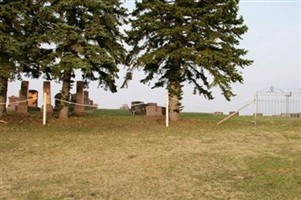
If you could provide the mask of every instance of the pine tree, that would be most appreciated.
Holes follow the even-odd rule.
[[[81,70],[83,79],[87,84],[91,81],[98,81],[100,86],[113,92],[116,92],[115,80],[117,78],[118,69],[117,65],[124,62],[125,58],[125,50],[122,44],[123,38],[119,28],[125,21],[126,15],[126,11],[118,0],[84,0],[86,1],[71,0],[61,1],[54,0],[45,2],[45,20],[49,22],[51,30],[47,31],[44,37],[44,42],[50,44],[54,47],[52,53],[47,55],[43,62],[43,70],[50,79],[57,79],[62,81],[62,99],[69,101],[71,95],[69,95],[75,73],[77,70]],[[60,118],[68,118],[68,106],[62,102],[62,108],[60,112]]]
[[[231,83],[239,82],[243,83],[243,77],[239,70],[251,64],[253,62],[244,58],[247,52],[246,50],[238,48],[241,37],[247,30],[242,17],[238,15],[238,0],[228,0],[230,1],[218,0],[211,1],[205,0],[142,0],[142,2],[136,2],[136,7],[132,14],[132,18],[131,22],[132,28],[128,33],[128,43],[133,47],[128,56],[128,62],[135,68],[141,68],[146,72],[146,77],[140,81],[143,83],[147,83],[155,79],[154,88],[159,87],[165,87],[169,90],[171,119],[176,121],[179,117],[180,105],[180,100],[182,97],[182,86],[185,81],[194,85],[194,94],[202,95],[209,99],[213,99],[211,89],[216,86],[220,88],[224,96],[228,101],[234,94],[231,87]]]
[[[39,57],[38,55],[39,50],[38,43],[36,39],[37,33],[39,26],[37,26],[35,15],[36,11],[36,6],[34,5],[32,0],[4,0],[0,2],[0,31],[0,89],[0,102],[5,103],[7,98],[7,89],[8,81],[17,78],[21,78],[21,73],[24,72],[29,76],[36,78],[39,74],[38,64],[36,62],[35,56]],[[4,103],[1,107],[0,115],[6,112]]]
[[[20,53],[20,46],[17,38],[15,34],[20,32],[18,25],[17,26],[19,10],[16,8],[19,7],[21,2],[13,2],[5,1],[0,3],[1,7],[0,8],[0,22],[1,20],[0,28],[1,32],[0,39],[0,103],[5,103],[7,96],[7,84],[8,80],[11,76],[14,70],[16,57],[17,54]],[[1,104],[0,115],[5,114],[5,104]]]

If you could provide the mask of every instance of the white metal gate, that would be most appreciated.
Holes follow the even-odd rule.
[[[256,92],[255,105],[255,116],[260,117],[258,116],[280,117],[284,117],[301,118],[301,89],[298,89],[294,91],[290,92],[286,92],[282,90],[274,88],[275,87],[270,87],[269,89],[261,91]]]

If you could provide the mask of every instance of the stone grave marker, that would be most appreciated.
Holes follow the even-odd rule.
[[[230,115],[234,114],[236,111],[230,111],[229,114]],[[238,111],[235,115],[235,116],[239,116],[239,112]]]
[[[84,104],[84,82],[82,81],[77,81],[76,88],[77,86],[76,93],[76,103],[74,107],[74,114],[77,115],[84,115],[85,113],[85,107],[83,106]],[[83,104],[81,105],[76,105],[78,104]]]
[[[27,81],[22,81],[21,84],[21,88],[19,92],[19,101],[20,101],[22,102],[18,103],[17,109],[17,113],[23,114],[27,114],[28,112],[28,92],[29,82]]]
[[[85,90],[84,93],[84,104],[86,105],[90,105],[89,92],[90,91]]]
[[[18,104],[17,102],[19,101],[19,98],[13,95],[13,96],[8,97],[9,101],[8,108],[7,107],[8,111],[16,111]]]
[[[163,113],[163,107],[159,106],[157,106],[157,115],[160,116],[165,115],[165,113]]]
[[[131,111],[133,115],[145,115],[146,113],[146,104],[144,102],[140,101],[134,101],[132,102],[131,103]]]
[[[155,105],[146,105],[146,116],[157,116],[158,115],[157,110],[157,106]]]
[[[51,85],[49,81],[44,81],[43,86],[43,97],[45,92],[46,94],[46,112],[48,113],[52,113],[53,111],[53,109],[51,103]]]
[[[61,103],[60,99],[62,99],[62,94],[60,93],[58,93],[54,96],[55,100],[55,104],[54,109],[57,111],[59,111],[61,107]]]
[[[126,104],[122,104],[120,108],[122,110],[129,110],[130,109],[128,105]]]
[[[29,98],[28,105],[29,109],[36,110],[38,107],[38,91],[36,90],[29,90]]]

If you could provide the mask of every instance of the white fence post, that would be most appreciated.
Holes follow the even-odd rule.
[[[258,92],[256,92],[255,101],[254,99],[255,103],[254,108],[255,106],[254,112],[255,110],[254,115],[254,119],[255,117],[254,121],[255,127],[257,124],[257,120],[258,106]]]
[[[44,97],[43,100],[43,125],[46,125],[46,119],[47,105],[47,95],[45,92],[43,96]]]
[[[169,127],[169,94],[167,90],[166,101],[166,127]]]

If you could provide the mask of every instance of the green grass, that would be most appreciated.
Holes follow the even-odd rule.
[[[10,115],[3,118],[9,124],[0,124],[0,199],[41,199],[50,200],[73,199],[257,199],[300,199],[301,193],[301,120],[284,120],[261,119],[255,127],[252,117],[235,117],[218,126],[215,124],[224,117],[198,113],[184,113],[180,122],[171,122],[169,129],[164,126],[164,118],[132,116],[127,111],[113,110],[99,110],[82,117],[73,117],[68,120],[61,120],[54,117],[50,117],[46,126],[43,126],[40,113],[33,113],[28,116],[20,116]]]

